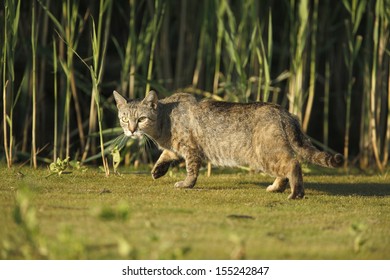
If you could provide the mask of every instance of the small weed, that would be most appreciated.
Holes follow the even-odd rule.
[[[88,169],[87,167],[83,166],[82,166],[80,161],[73,160],[69,162],[69,166],[73,169],[71,170],[79,171],[83,173],[85,173]]]
[[[86,246],[82,238],[76,236],[72,228],[68,225],[63,225],[58,233],[56,237],[56,241],[51,248],[50,254],[50,258],[55,259],[81,259],[85,258]]]
[[[94,214],[100,219],[106,221],[118,220],[123,222],[129,219],[130,213],[127,203],[122,201],[121,203],[120,201],[117,205],[111,206],[104,206],[100,208],[94,210]]]
[[[120,151],[118,147],[116,145],[112,150],[111,152],[113,164],[114,173],[117,174],[119,174],[118,169],[119,166],[121,161]]]
[[[12,258],[17,256],[17,258],[22,257],[26,259],[37,258],[46,258],[48,254],[45,242],[40,233],[40,232],[36,215],[36,208],[31,204],[30,199],[31,194],[29,188],[23,185],[19,187],[16,194],[15,205],[13,212],[13,220],[18,225],[19,233],[12,232],[13,234],[3,240],[3,247],[1,251],[1,256],[6,259],[10,257]]]
[[[69,157],[63,160],[62,161],[59,157],[55,162],[53,162],[49,165],[49,169],[50,173],[47,177],[57,174],[59,176],[68,168],[69,164]]]
[[[86,172],[88,168],[84,166],[82,166],[80,162],[75,160],[70,161],[69,157],[63,160],[62,161],[59,157],[55,162],[52,162],[49,166],[49,168],[50,174],[45,177],[49,177],[56,174],[59,176],[66,173],[72,173],[72,171],[77,171]]]
[[[286,201],[286,194],[270,194],[265,192],[265,186],[272,182],[271,178],[250,173],[230,174],[215,174],[209,178],[201,174],[199,187],[193,190],[176,190],[171,186],[177,178],[164,177],[155,182],[146,174],[125,174],[121,177],[115,176],[108,178],[97,176],[98,170],[93,168],[81,176],[53,176],[48,180],[44,179],[46,170],[18,169],[26,176],[21,180],[15,174],[15,170],[0,169],[0,213],[0,258],[5,259],[389,259],[389,240],[390,190],[387,178],[376,176],[319,176],[307,175],[305,179],[308,200],[296,202]],[[183,177],[179,171],[175,176]]]
[[[85,250],[84,242],[74,236],[73,229],[68,226],[63,226],[55,238],[51,243],[48,238],[40,230],[36,207],[32,204],[31,193],[29,187],[23,185],[18,188],[16,195],[15,204],[13,211],[13,220],[18,227],[16,233],[15,231],[2,241],[2,246],[0,253],[2,259],[68,259],[83,258]]]
[[[118,237],[117,239],[118,253],[122,258],[131,259],[137,259],[138,255],[138,253],[136,249],[123,237]]]
[[[359,253],[362,249],[363,246],[367,243],[366,230],[366,225],[362,223],[353,223],[350,227],[350,232],[353,238],[353,245],[354,251],[355,253]]]
[[[246,244],[245,240],[238,236],[234,234],[230,236],[230,240],[232,241],[234,245],[234,249],[232,251],[230,255],[231,259],[239,260],[243,260],[246,259],[246,251],[245,246],[246,248]]]

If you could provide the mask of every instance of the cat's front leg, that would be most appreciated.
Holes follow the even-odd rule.
[[[185,159],[187,175],[186,180],[175,183],[175,187],[180,188],[193,188],[196,183],[199,171],[199,169],[201,165],[201,159],[199,155],[198,155],[196,151],[190,151],[186,154]]]
[[[151,172],[153,179],[157,179],[165,175],[167,172],[172,162],[179,160],[179,157],[173,152],[169,150],[164,150],[157,161],[153,168]]]

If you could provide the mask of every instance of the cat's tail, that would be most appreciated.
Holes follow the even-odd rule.
[[[321,166],[334,168],[342,166],[344,160],[342,155],[338,154],[332,155],[331,153],[320,151],[315,147],[313,145],[308,138],[302,131],[299,122],[296,118],[292,117],[294,121],[289,120],[289,121],[283,123],[284,128],[291,146],[299,158],[310,163]]]
[[[297,152],[300,158],[302,158],[306,161],[310,162],[310,163],[325,167],[337,168],[338,167],[342,166],[344,160],[342,155],[337,153],[338,154],[333,155],[327,152],[317,150],[311,143],[309,147],[309,145],[305,145],[299,149],[299,147]]]

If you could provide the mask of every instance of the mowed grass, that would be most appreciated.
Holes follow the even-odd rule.
[[[155,182],[147,172],[134,174],[123,170],[122,176],[112,175],[107,178],[96,169],[46,177],[49,173],[44,169],[34,171],[27,168],[22,170],[1,168],[0,195],[0,251],[2,259],[207,259],[390,259],[390,176],[305,175],[306,198],[302,200],[287,200],[288,192],[282,194],[266,193],[265,188],[273,182],[271,177],[237,170],[233,173],[214,174],[209,179],[202,173],[195,188],[190,190],[173,188],[173,184],[184,176],[184,172],[173,172]]]

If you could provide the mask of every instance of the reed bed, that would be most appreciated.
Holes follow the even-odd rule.
[[[286,107],[301,120],[305,131],[324,149],[343,152],[346,158],[345,169],[353,166],[384,171],[388,165],[390,146],[390,26],[390,4],[388,0],[369,1],[365,0],[324,1],[312,0],[286,1],[242,1],[220,0],[203,1],[135,0],[124,1],[36,0],[29,1],[3,0],[0,7],[1,61],[0,71],[2,94],[1,160],[9,167],[16,163],[35,167],[66,158],[103,165],[107,175],[110,149],[116,145],[111,140],[120,135],[112,95],[114,89],[131,98],[139,98],[152,88],[158,91],[161,98],[178,91],[186,91],[202,97],[237,102],[264,101],[278,103]],[[124,137],[118,137],[126,164],[148,163],[154,155],[137,147],[141,144],[133,140],[124,145]]]

